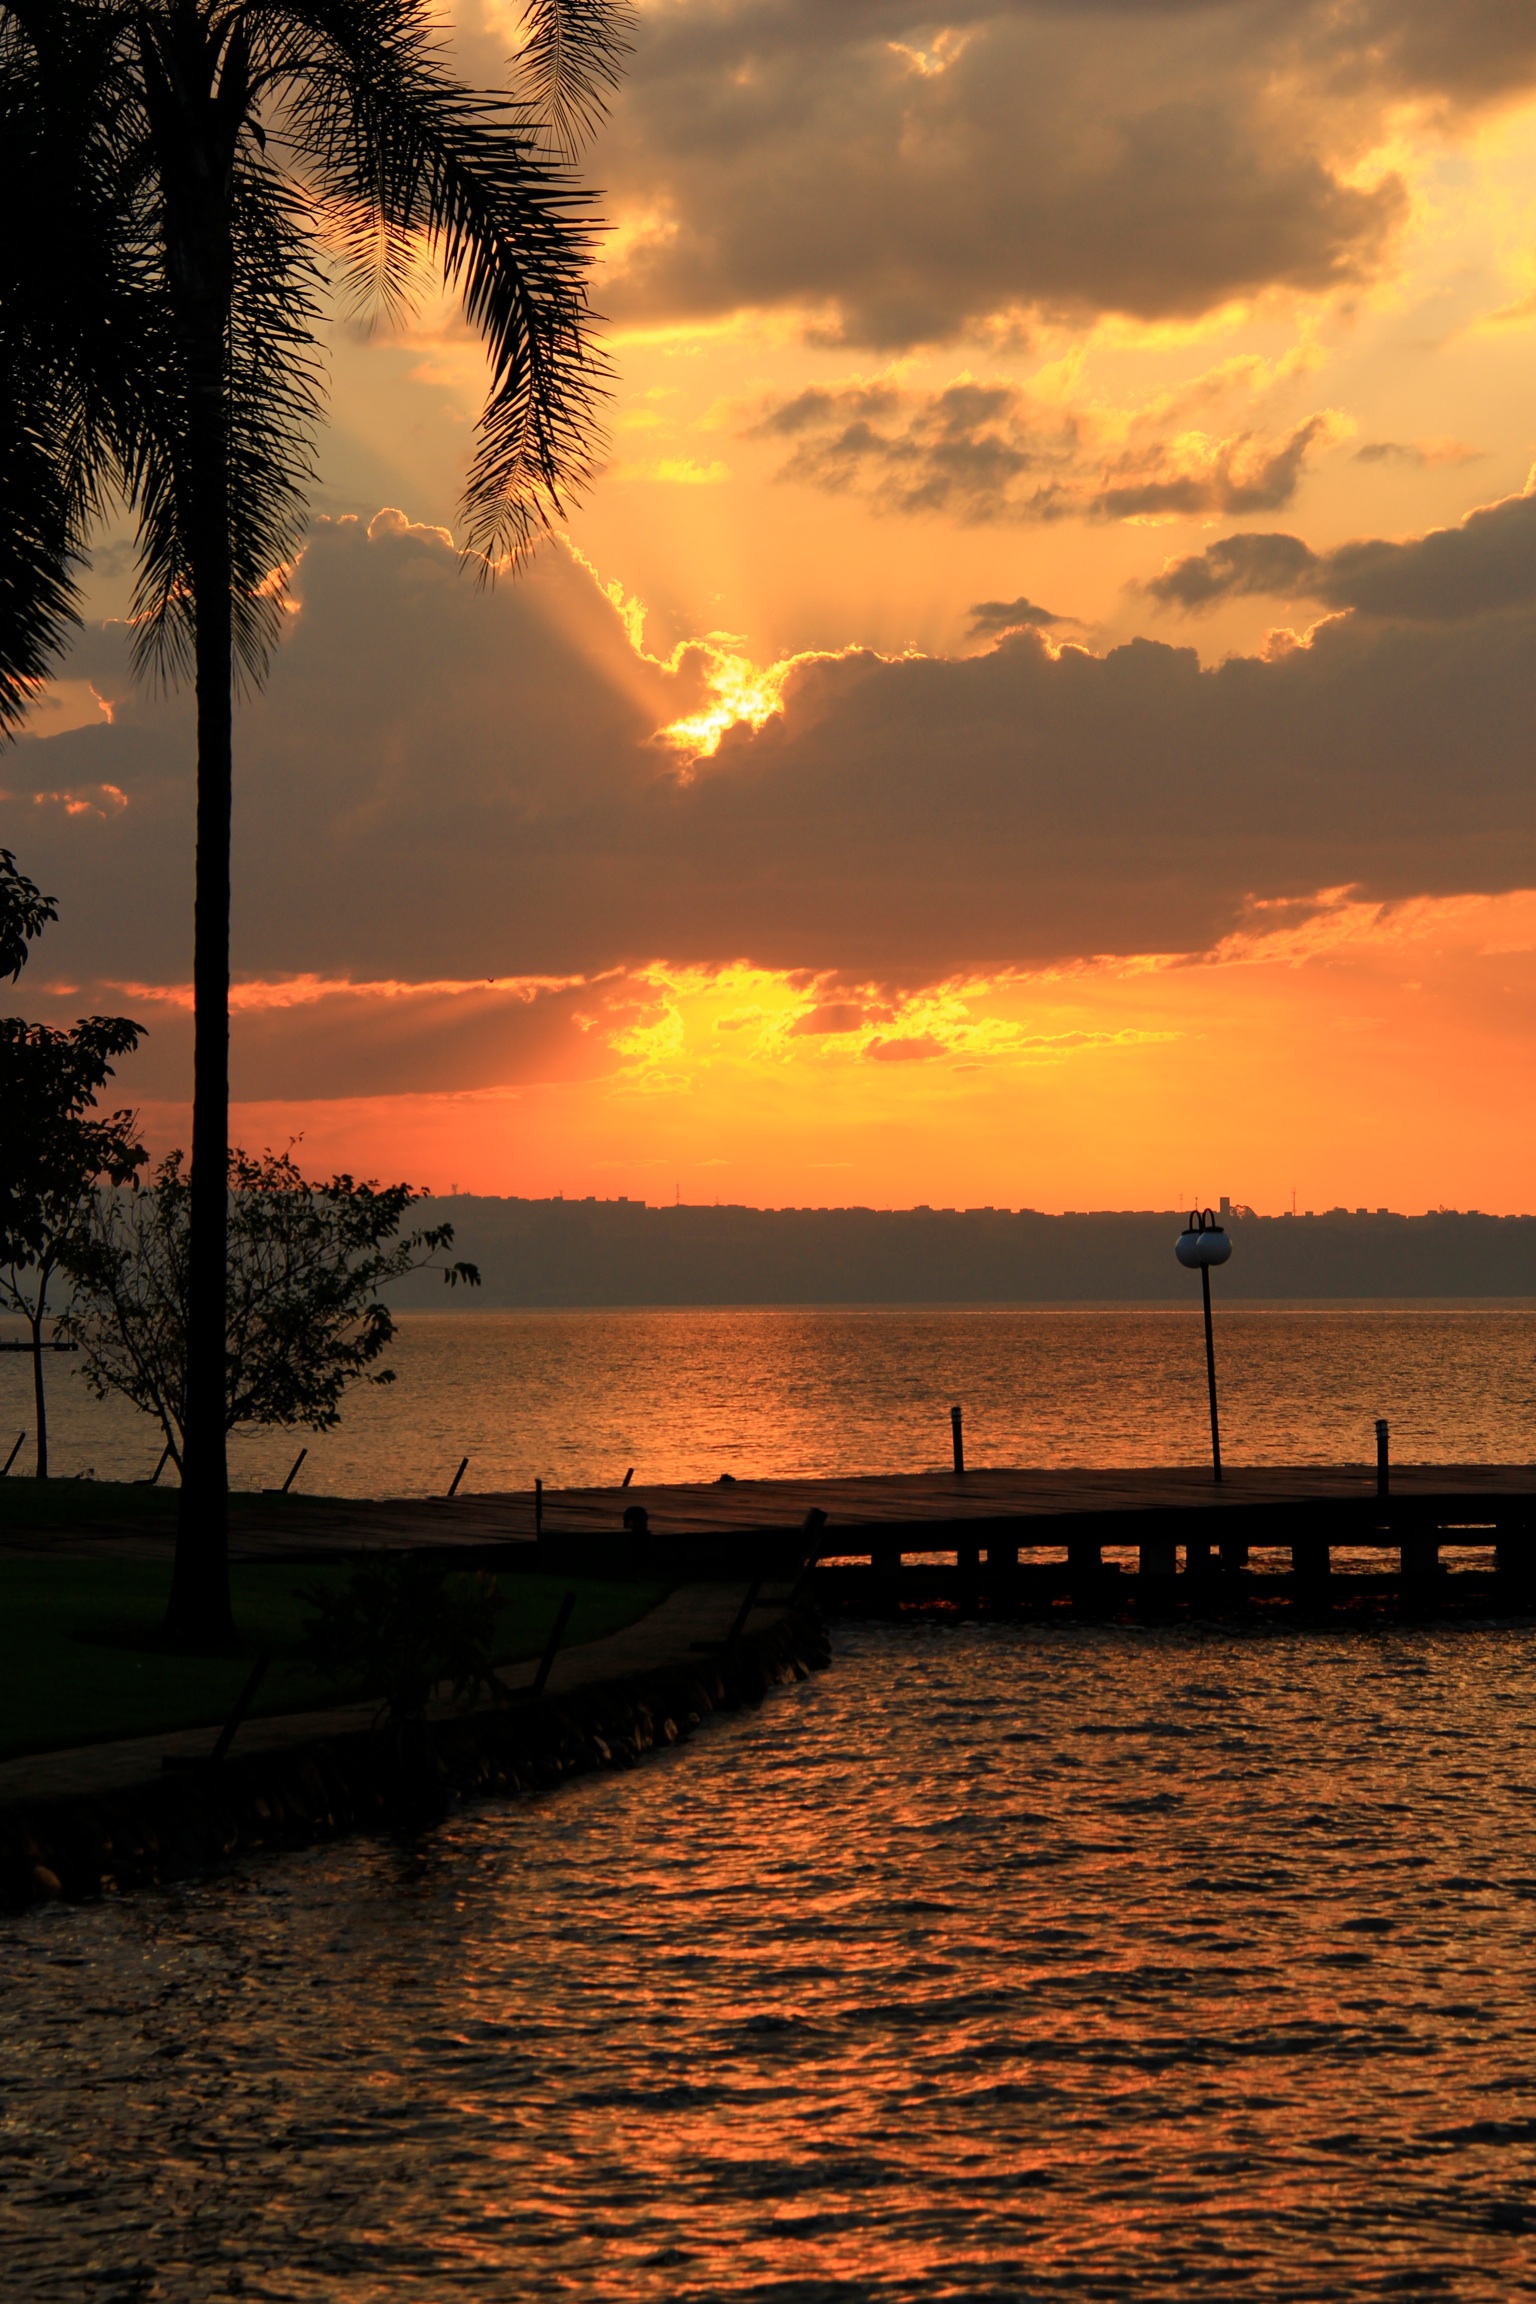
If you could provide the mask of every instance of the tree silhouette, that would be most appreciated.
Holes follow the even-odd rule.
[[[114,496],[137,510],[139,561],[133,612],[139,668],[195,680],[197,751],[194,1062],[185,1456],[169,1627],[183,1638],[230,1637],[224,1399],[227,1232],[230,847],[235,686],[262,680],[281,623],[284,574],[299,544],[322,400],[316,331],[327,303],[400,315],[428,254],[486,344],[492,380],[462,503],[466,546],[485,574],[519,563],[590,471],[601,366],[593,351],[585,285],[593,246],[589,204],[569,170],[577,138],[597,119],[627,43],[624,0],[530,0],[521,98],[474,91],[451,72],[428,0],[0,0],[0,179],[12,220],[0,274],[0,727],[16,720],[77,612],[79,574],[94,519]]]
[[[134,1051],[144,1029],[121,1016],[82,1019],[70,1030],[0,1016],[0,1301],[28,1322],[33,1366],[36,1478],[48,1478],[49,1456],[42,1339],[53,1277],[69,1260],[70,1248],[96,1187],[104,1180],[117,1187],[130,1181],[146,1156],[135,1137],[136,1117],[126,1110],[104,1116],[96,1113],[96,1095],[113,1075],[112,1059]],[[28,959],[30,942],[57,916],[56,907],[18,867],[11,851],[0,849],[0,966],[15,982]]]

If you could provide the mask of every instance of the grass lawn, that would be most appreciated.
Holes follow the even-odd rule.
[[[37,1480],[13,1474],[0,1481],[0,1532],[60,1529],[87,1529],[102,1522],[153,1532],[174,1532],[179,1492],[174,1480],[163,1486],[66,1479]]]
[[[274,1655],[252,1715],[304,1710],[367,1693],[343,1690],[294,1664],[295,1653],[309,1614],[299,1589],[345,1579],[348,1569],[284,1564],[236,1564],[232,1570],[235,1612],[247,1653],[238,1657],[202,1658],[163,1654],[148,1645],[163,1614],[170,1582],[169,1563],[106,1558],[0,1559],[0,1758],[217,1722],[225,1719],[260,1649]],[[631,1623],[665,1597],[662,1584],[585,1582],[572,1586],[555,1577],[501,1572],[496,1579],[502,1600],[495,1654],[502,1663],[540,1653],[565,1590],[578,1592],[567,1643],[589,1640]]]

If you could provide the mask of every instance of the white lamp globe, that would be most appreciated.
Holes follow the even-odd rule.
[[[1181,1264],[1190,1269],[1215,1266],[1225,1263],[1233,1252],[1231,1239],[1222,1226],[1214,1220],[1210,1211],[1193,1211],[1185,1231],[1176,1239],[1175,1252]]]

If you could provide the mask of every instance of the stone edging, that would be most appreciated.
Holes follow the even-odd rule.
[[[648,1750],[684,1739],[711,1712],[761,1703],[770,1688],[804,1678],[831,1662],[827,1633],[814,1611],[795,1607],[762,1632],[744,1637],[732,1648],[552,1697],[479,1710],[433,1722],[425,1771],[405,1798],[383,1737],[356,1732],[229,1760],[217,1770],[181,1773],[96,1798],[19,1805],[0,1812],[0,1909],[15,1911],[57,1897],[77,1900],[190,1877],[229,1857],[256,1849],[306,1846],[354,1831],[418,1823],[469,1797],[509,1797],[552,1788],[569,1776],[634,1765]]]

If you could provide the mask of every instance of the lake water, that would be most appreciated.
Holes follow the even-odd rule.
[[[238,1437],[230,1452],[234,1483],[253,1487],[279,1480],[307,1441],[301,1488],[330,1494],[440,1494],[467,1453],[465,1490],[617,1482],[631,1464],[642,1482],[753,1474],[810,1475],[919,1469],[948,1462],[950,1403],[964,1403],[969,1462],[1042,1466],[1202,1462],[1209,1447],[1201,1318],[1194,1298],[1188,1310],[680,1310],[403,1314],[390,1360],[399,1381],[352,1393],[339,1431]],[[1374,1461],[1374,1418],[1389,1417],[1397,1461],[1536,1460],[1536,1309],[1221,1310],[1217,1338],[1225,1455],[1234,1463]],[[49,1356],[54,1472],[144,1478],[160,1453],[159,1429],[125,1404],[91,1402],[70,1355]],[[28,1360],[0,1354],[0,1461],[14,1431],[33,1426]]]
[[[1507,2299],[1536,2295],[1536,1762],[1536,1650],[1527,1629],[1332,1633],[977,1627],[838,1630],[834,1668],[621,1777],[590,1778],[545,1799],[463,1813],[413,1846],[368,1842],[255,1861],[178,1893],[38,1913],[0,1927],[0,2249],[10,2296],[190,2304],[236,2296],[321,2304],[544,2298],[611,2304],[1003,2304],[1004,2299]]]

